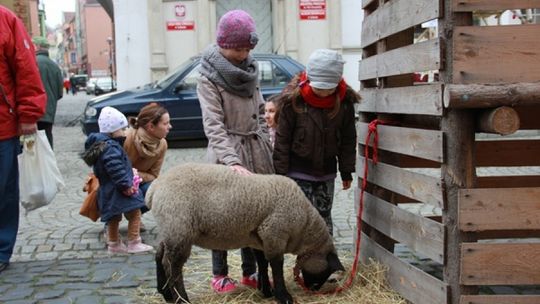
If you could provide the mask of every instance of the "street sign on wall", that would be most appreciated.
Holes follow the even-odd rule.
[[[322,20],[326,19],[326,0],[299,0],[299,12],[301,20]]]

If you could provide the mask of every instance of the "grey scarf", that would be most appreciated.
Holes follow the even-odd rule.
[[[199,72],[214,83],[224,88],[228,92],[243,97],[252,97],[258,84],[258,65],[251,55],[238,66],[231,63],[219,52],[219,47],[216,45],[211,45],[203,52],[201,60],[201,66]]]

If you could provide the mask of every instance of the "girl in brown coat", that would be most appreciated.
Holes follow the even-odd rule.
[[[297,77],[293,79],[281,97],[281,103],[277,117],[278,124],[275,138],[273,159],[276,173],[288,176],[295,180],[326,222],[331,235],[333,231],[331,214],[334,192],[334,181],[336,177],[338,165],[341,174],[343,189],[349,189],[352,181],[352,174],[355,170],[356,144],[355,116],[354,103],[359,102],[359,97],[342,79],[344,60],[335,50],[321,49],[313,52],[309,59],[306,70]]]

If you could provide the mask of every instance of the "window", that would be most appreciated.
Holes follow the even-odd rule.
[[[201,74],[200,74],[199,70],[200,64],[199,64],[188,73],[183,79],[184,89],[189,90],[195,90],[199,79]]]
[[[259,61],[259,71],[260,87],[271,87],[282,86],[286,85],[289,80],[285,73],[271,61],[264,61]]]

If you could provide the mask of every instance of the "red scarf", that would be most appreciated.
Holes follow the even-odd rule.
[[[343,101],[347,88],[347,84],[342,78],[337,87],[334,93],[328,96],[324,97],[319,97],[313,92],[312,88],[309,83],[306,72],[302,72],[300,75],[300,83],[299,81],[300,92],[304,100],[310,105],[317,108],[323,108],[327,109],[329,108],[333,108],[336,100],[336,94],[338,94],[340,101]]]

